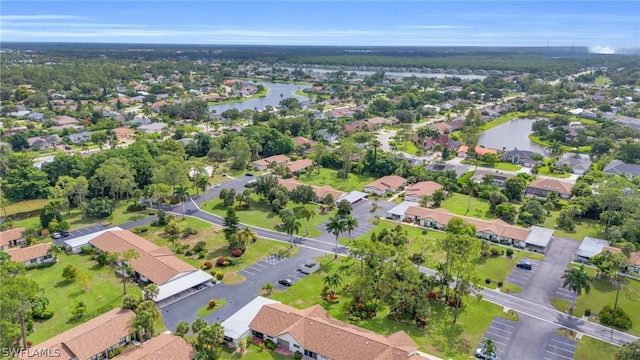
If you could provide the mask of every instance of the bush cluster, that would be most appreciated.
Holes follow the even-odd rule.
[[[600,321],[602,324],[611,326],[626,330],[632,327],[632,321],[630,317],[621,307],[617,307],[615,311],[610,305],[604,306],[599,315]]]
[[[213,264],[211,262],[207,261],[206,263],[205,261],[202,267],[202,269],[208,270],[212,268],[213,266]]]
[[[235,249],[231,251],[231,255],[236,258],[242,256],[244,252],[244,250],[239,248],[240,249]]]

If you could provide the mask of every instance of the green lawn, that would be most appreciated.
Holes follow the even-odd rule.
[[[264,89],[248,97],[235,98],[219,101],[209,101],[206,103],[210,106],[221,105],[223,104],[236,103],[242,102],[253,99],[258,98],[266,97],[269,91],[268,87],[264,86]]]
[[[528,116],[529,114],[525,112],[512,112],[514,113],[509,113],[499,117],[495,119],[485,123],[478,127],[478,132],[483,132],[490,129],[503,124],[515,118]]]
[[[520,170],[523,166],[509,162],[499,162],[492,165],[478,161],[477,162],[478,166],[482,167],[491,168],[510,171],[516,171]],[[475,165],[475,162],[467,159],[461,161],[461,163],[471,165]]]
[[[566,237],[575,239],[582,241],[585,236],[589,236],[603,239],[604,235],[598,221],[590,219],[583,219],[579,221],[576,221],[576,225],[574,231],[569,231],[561,229],[555,228],[556,224],[556,221],[559,211],[552,211],[550,216],[548,216],[542,226],[547,228],[554,229],[556,237]]]
[[[460,215],[464,215],[484,219],[496,219],[495,215],[489,211],[489,201],[471,196],[471,200],[468,214],[466,214],[469,196],[457,193],[453,193],[453,195],[449,197],[442,202],[441,207],[442,207],[452,213]]]
[[[594,360],[613,359],[614,355],[620,350],[620,347],[598,340],[592,338],[584,335],[580,340],[577,341],[577,345],[574,356],[574,360]]]
[[[405,142],[396,142],[397,148],[399,151],[407,153],[414,155],[418,155],[418,147],[411,141],[407,141]]]
[[[597,85],[607,85],[611,83],[611,81],[609,77],[605,76],[598,76],[597,78],[596,76],[595,83]]]
[[[358,191],[362,191],[364,187],[377,179],[370,176],[350,174],[347,181],[345,181],[337,176],[338,171],[333,169],[320,168],[320,175],[316,170],[311,174],[302,175],[298,180],[303,183],[319,186],[328,185],[338,190],[348,192],[356,190]]]
[[[202,260],[194,257],[188,257],[182,254],[177,254],[176,256],[194,266],[200,268],[207,260],[215,264],[215,260],[221,256],[230,257],[231,253],[221,228],[198,219],[189,217],[184,220],[180,220],[184,226],[190,226],[198,230],[197,235],[192,235],[186,238],[179,238],[179,243],[185,243],[192,246],[203,239],[207,244],[208,253]],[[290,249],[289,245],[281,242],[259,238],[255,243],[250,243],[245,253],[239,258],[234,258],[234,264],[225,268],[213,268],[218,272],[224,272],[223,282],[226,284],[233,284],[243,282],[244,278],[236,272],[272,254],[279,254],[286,257],[294,255],[298,249],[297,247]],[[167,240],[162,228],[152,227],[149,231],[139,235],[161,246],[165,246],[171,248],[171,244]]]
[[[28,200],[17,202],[9,202],[5,199],[1,199],[2,203],[5,207],[6,214],[11,215],[39,210],[43,208],[49,201],[48,199],[38,199]],[[1,212],[2,216],[4,216],[4,212]]]
[[[514,253],[512,257],[508,258],[505,256],[482,258],[477,261],[477,273],[482,285],[488,287],[495,288],[497,282],[502,281],[504,282],[508,275],[522,257],[526,257],[540,260],[544,258],[543,255],[514,249]],[[492,280],[492,284],[488,285],[484,281],[488,278]],[[507,251],[505,247],[493,246],[499,249]]]
[[[547,147],[551,144],[547,141],[543,140],[539,137],[533,133],[532,133],[528,135],[528,137],[531,141],[539,145]],[[578,149],[579,153],[590,153],[591,149],[591,145],[586,145],[588,146],[583,146]],[[567,153],[575,152],[575,148],[571,146],[566,145],[562,145],[562,149]],[[586,123],[582,120],[578,120],[580,121],[584,123]]]
[[[36,269],[27,272],[27,276],[36,281],[43,290],[43,295],[50,300],[49,309],[54,310],[54,316],[50,319],[35,324],[34,332],[29,336],[29,340],[36,344],[78,325],[84,321],[78,320],[73,320],[71,312],[77,303],[81,301],[87,305],[87,313],[84,318],[85,320],[93,318],[114,308],[121,306],[123,294],[123,287],[121,279],[117,278],[110,267],[96,265],[88,256],[80,255],[72,255],[60,254],[58,263],[48,268]],[[88,291],[85,291],[80,281],[70,282],[64,281],[61,275],[64,268],[70,264],[74,266],[81,272],[88,275],[90,282]],[[127,282],[127,292],[133,294],[140,295],[141,291],[139,287]]]
[[[548,166],[540,166],[538,174],[540,175],[553,177],[560,178],[569,178],[572,174],[564,172],[560,173],[552,171],[551,172],[551,168]]]
[[[204,306],[198,310],[197,315],[200,317],[205,317],[225,306],[227,302],[223,299],[216,299],[216,306],[213,308],[209,308],[208,304]]]
[[[236,213],[240,220],[240,222],[267,229],[283,232],[283,229],[278,226],[282,221],[278,214],[272,211],[272,207],[265,202],[258,201],[257,195],[252,195],[254,201],[249,209],[241,208],[236,208]],[[307,204],[308,207],[316,211],[316,216],[309,221],[309,236],[313,237],[321,235],[321,231],[315,229],[316,226],[329,220],[336,212],[335,210],[328,213],[319,213],[319,205],[313,204]],[[207,205],[201,208],[204,210],[220,216],[226,216],[227,208],[223,207],[221,199],[217,198],[207,202]],[[286,206],[291,209],[297,214],[303,207],[303,205],[290,202]],[[298,235],[305,235],[306,231],[306,219],[300,218],[301,227],[299,231]]]
[[[253,344],[249,344],[246,354],[239,354],[235,352],[235,350],[228,347],[222,347],[222,352],[220,360],[236,360],[240,359],[245,360],[291,360],[293,357],[282,355],[270,350],[266,349],[261,351],[257,345]]]
[[[341,261],[334,261],[332,256],[321,257],[321,269],[306,277],[304,281],[297,282],[285,291],[273,294],[271,298],[301,309],[317,304],[321,304],[333,318],[365,328],[385,335],[403,330],[416,342],[421,350],[448,358],[457,359],[467,359],[473,352],[494,317],[501,315],[502,307],[483,301],[477,301],[472,298],[465,298],[465,308],[460,312],[457,324],[452,326],[453,309],[438,303],[432,303],[432,313],[427,328],[421,328],[410,325],[401,324],[387,318],[388,308],[382,306],[376,318],[354,323],[346,319],[345,309],[349,301],[342,301],[337,304],[328,304],[321,299],[320,292],[324,286],[322,279],[326,274],[335,272]]]

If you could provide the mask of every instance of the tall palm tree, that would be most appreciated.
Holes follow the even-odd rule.
[[[551,155],[557,158],[559,158],[566,153],[565,152],[565,151],[562,144],[558,141],[552,141],[546,149]]]
[[[204,175],[199,176],[195,179],[194,184],[198,192],[198,189],[202,189],[203,193],[204,201],[204,205],[206,205],[206,192],[207,188],[211,183],[210,179],[206,174],[202,174]]]
[[[350,215],[349,215],[343,220],[344,226],[345,224],[345,229],[348,233],[349,241],[351,240],[351,231],[352,231],[358,228],[358,220],[354,218]]]
[[[378,149],[382,146],[382,144],[379,140],[375,139],[372,139],[369,143],[369,147],[371,147],[373,149],[374,153],[374,160],[373,169],[374,173],[376,172],[377,162],[378,153]]]
[[[179,185],[175,187],[174,191],[173,196],[182,203],[182,218],[185,219],[186,213],[186,200],[189,198],[188,189],[185,185]]]
[[[158,286],[152,283],[147,285],[143,288],[143,293],[145,298],[151,300],[155,299],[158,295],[160,290]]]
[[[138,259],[140,255],[135,249],[129,249],[120,254],[115,253],[114,255],[116,255],[118,260],[118,264],[115,268],[120,271],[122,276],[123,282],[123,292],[125,296],[127,294],[126,287],[126,275],[131,269],[131,260]]]
[[[488,338],[485,342],[483,347],[483,351],[484,355],[489,357],[490,358],[491,358],[496,355],[496,351],[497,353],[496,347],[492,339]]]
[[[579,268],[575,268],[567,269],[562,277],[563,282],[562,283],[563,288],[569,289],[575,292],[577,296],[581,295],[583,289],[587,295],[590,291],[592,278],[590,277],[584,269],[584,264]],[[574,308],[575,300],[571,307]]]
[[[346,228],[345,224],[340,217],[336,215],[330,219],[326,225],[326,230],[330,232],[336,236],[335,254],[334,258],[338,258],[338,245],[339,235],[344,232],[345,232]]]
[[[284,229],[286,233],[290,235],[290,244],[292,248],[293,246],[293,236],[294,232],[297,234],[301,226],[301,224],[294,215],[290,217],[286,217],[284,220]]]
[[[253,242],[255,238],[255,233],[247,226],[245,226],[242,230],[238,231],[237,236],[238,236],[238,240],[246,247],[249,242]]]
[[[309,221],[316,215],[315,210],[310,208],[306,206],[303,206],[299,211],[299,215],[306,220],[306,231],[305,236],[309,236]]]

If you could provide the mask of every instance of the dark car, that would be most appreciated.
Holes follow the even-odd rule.
[[[63,147],[65,148],[63,149],[68,150],[72,150],[72,147],[67,145]]]
[[[526,270],[532,270],[532,264],[525,262],[518,262],[516,266],[519,268]]]
[[[61,231],[60,234],[64,237],[68,237],[70,235],[69,231],[65,230]]]
[[[289,279],[281,279],[277,282],[280,284],[286,286],[291,286],[293,285],[293,281]]]
[[[245,175],[250,177],[253,176],[253,173],[246,173]]]

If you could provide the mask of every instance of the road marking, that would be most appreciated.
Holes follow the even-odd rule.
[[[255,275],[255,274],[245,269],[244,269],[240,271],[245,272],[251,275]]]
[[[257,263],[252,264],[258,266],[265,268],[265,269],[269,269],[269,267],[265,265],[261,264],[261,262],[257,262]]]
[[[492,333],[491,330],[493,329],[489,328],[485,334],[485,337],[487,333],[488,334],[492,336],[496,336],[501,338],[506,339],[507,343],[510,339],[510,336],[505,336],[498,334]]]
[[[548,350],[546,352],[557,357],[559,357],[571,360],[574,358],[572,357],[566,356],[561,354],[555,353]]]

